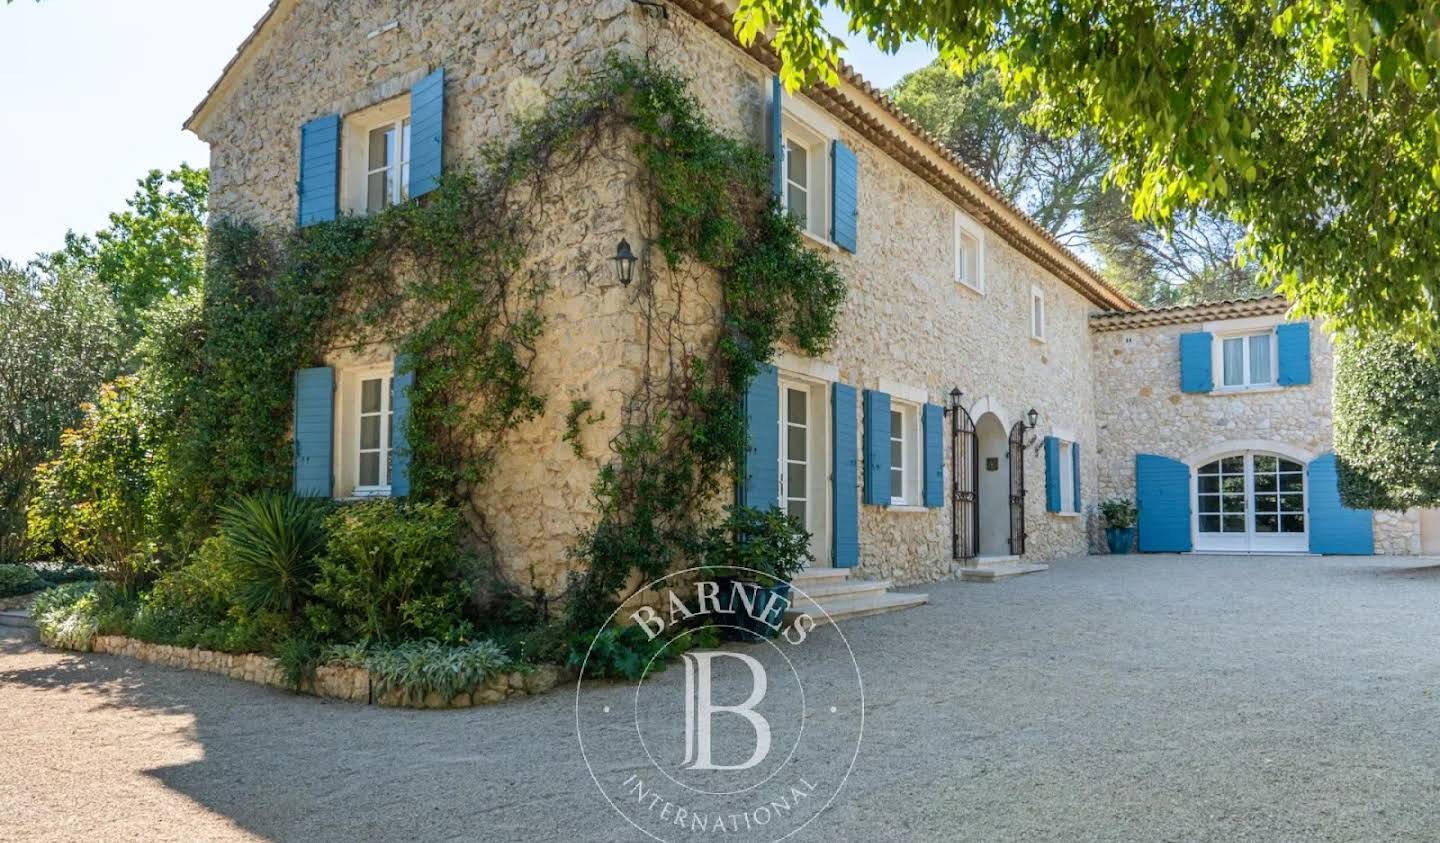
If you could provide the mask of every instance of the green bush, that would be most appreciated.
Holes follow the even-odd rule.
[[[476,641],[458,646],[449,646],[433,640],[407,642],[392,646],[350,647],[331,649],[331,661],[364,667],[381,690],[397,690],[410,702],[417,702],[431,691],[447,699],[478,686],[495,674],[516,667],[499,646],[489,641]]]
[[[45,587],[48,583],[30,566],[16,564],[0,564],[0,597],[6,597],[23,594],[27,594]]]
[[[1118,528],[1130,528],[1136,525],[1138,514],[1136,506],[1133,501],[1125,498],[1112,498],[1101,502],[1100,509],[1107,527]]]
[[[329,516],[324,523],[329,537],[327,553],[319,560],[319,577],[314,591],[327,605],[307,613],[316,631],[330,640],[375,642],[430,638],[459,643],[472,631],[462,612],[469,597],[468,570],[471,561],[460,547],[461,520],[456,510],[438,503],[398,503],[387,499],[348,505]]]
[[[44,640],[62,648],[80,650],[88,649],[92,638],[99,631],[102,603],[97,583],[81,582],[59,586],[42,592],[31,606],[31,615]]]
[[[324,525],[325,505],[317,499],[297,497],[289,494],[263,494],[243,497],[221,508],[220,529],[227,542],[233,579],[233,595],[240,606],[253,613],[274,612],[297,618],[304,604],[312,596],[318,568],[317,559],[324,550],[326,541]]]
[[[43,561],[27,563],[37,574],[49,584],[56,585],[68,583],[93,581],[98,579],[98,574],[94,569],[61,561]]]
[[[1440,361],[1397,339],[1376,337],[1361,344],[1349,339],[1338,343],[1334,394],[1335,440],[1341,500],[1348,507],[1393,510],[1440,505],[1440,371]]]
[[[708,531],[704,551],[705,567],[715,575],[731,575],[741,579],[757,579],[767,586],[778,580],[786,583],[812,559],[808,549],[810,537],[798,519],[790,517],[778,508],[763,510],[750,507],[737,506],[729,508],[726,520]],[[758,576],[749,572],[759,572]]]
[[[717,646],[719,640],[715,629],[685,630],[673,636],[658,636],[652,640],[640,625],[630,625],[619,628],[609,627],[594,635],[578,635],[572,638],[565,663],[574,670],[583,670],[585,679],[605,678],[637,681],[647,673],[664,670],[667,661],[692,648]]]

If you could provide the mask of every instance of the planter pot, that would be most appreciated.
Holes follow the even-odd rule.
[[[776,637],[783,626],[784,613],[790,606],[790,584],[786,581],[767,587],[751,581],[721,580],[719,605],[722,611],[727,613],[733,626],[722,629],[723,637],[728,640],[749,641]]]
[[[1135,527],[1106,527],[1106,536],[1109,549],[1112,554],[1126,554],[1131,552],[1134,543]]]

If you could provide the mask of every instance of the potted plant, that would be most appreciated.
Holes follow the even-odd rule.
[[[775,637],[783,626],[785,611],[790,607],[790,579],[812,559],[808,549],[810,537],[799,520],[788,516],[778,508],[764,510],[736,505],[728,509],[728,518],[708,532],[704,543],[705,573],[719,583],[719,610],[733,618],[728,637],[740,640]]]
[[[1125,498],[1115,498],[1102,501],[1100,508],[1106,524],[1106,537],[1110,552],[1114,554],[1122,554],[1130,552],[1134,543],[1137,512],[1134,502]]]

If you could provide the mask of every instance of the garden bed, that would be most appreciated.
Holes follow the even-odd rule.
[[[322,664],[301,681],[298,691],[309,695],[361,704],[428,709],[464,708],[501,702],[512,697],[544,693],[574,677],[570,671],[556,666],[544,665],[495,674],[476,687],[447,698],[433,691],[419,697],[407,696],[402,689],[382,687],[364,668],[338,664]],[[278,659],[259,654],[234,654],[202,649],[149,643],[125,636],[97,635],[90,640],[92,652],[124,656],[151,663],[212,673],[278,688],[297,690],[288,680]]]

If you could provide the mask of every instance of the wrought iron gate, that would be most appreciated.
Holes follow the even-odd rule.
[[[972,559],[979,554],[978,506],[979,460],[976,427],[970,414],[958,404],[958,399],[947,411],[951,418],[952,536],[952,555],[957,562]]]
[[[1025,483],[1024,460],[1026,424],[1023,420],[1015,423],[1010,432],[1008,457],[1010,474],[1010,534],[1009,543],[1011,555],[1024,555],[1026,534],[1025,527]]]

